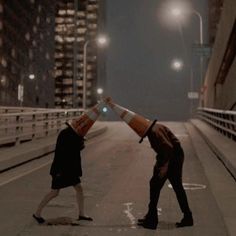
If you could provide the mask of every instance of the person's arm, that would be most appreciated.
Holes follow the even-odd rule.
[[[159,177],[162,178],[166,176],[168,171],[169,162],[172,154],[172,149],[168,144],[164,143],[163,142],[159,150],[158,155],[160,159],[159,162],[160,160],[158,167],[159,173]]]

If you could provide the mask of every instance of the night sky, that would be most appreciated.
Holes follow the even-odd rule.
[[[192,44],[199,42],[199,20],[194,14],[190,15],[180,24],[173,21],[171,25],[166,23],[165,10],[169,4],[178,1],[144,0],[106,0],[106,32],[110,39],[110,43],[106,51],[106,83],[104,86],[105,94],[110,96],[119,104],[150,119],[156,118],[160,120],[186,120],[189,116],[190,103],[187,94],[190,89],[190,69],[192,63],[193,73],[193,86],[195,91],[199,89],[199,58],[192,54]],[[194,1],[180,1],[191,3],[194,9],[200,12],[203,17],[204,25],[204,41],[207,41],[206,33],[208,24],[207,21],[207,0],[196,0]],[[175,58],[179,58],[183,60],[184,64],[183,70],[178,72],[174,71],[170,66],[171,62]],[[109,112],[109,116],[113,118],[112,112]]]

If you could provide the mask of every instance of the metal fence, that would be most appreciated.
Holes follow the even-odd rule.
[[[222,110],[213,109],[207,108],[199,108],[197,112],[198,117],[206,122],[213,127],[219,132],[224,135],[233,140],[236,141],[236,111]]]
[[[0,114],[0,146],[8,144],[18,144],[22,142],[44,137],[49,135],[56,134],[61,129],[65,126],[65,122],[81,115],[83,111],[82,109],[71,109],[67,110],[63,109],[29,109],[15,108],[1,109],[3,107],[0,107],[1,113]]]

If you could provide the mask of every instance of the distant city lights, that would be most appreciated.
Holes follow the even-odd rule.
[[[29,77],[29,79],[34,80],[35,79],[35,75],[34,74],[30,74]]]

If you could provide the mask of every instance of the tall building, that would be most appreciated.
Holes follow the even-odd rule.
[[[204,105],[207,107],[220,109],[225,110],[236,110],[236,81],[235,77],[236,73],[236,10],[236,0],[224,0],[222,6],[221,1],[218,1],[219,5],[212,2],[213,5],[209,7],[215,8],[218,7],[218,11],[221,12],[217,25],[216,29],[214,42],[212,50],[212,53],[205,78],[205,82]]]
[[[98,0],[59,0],[56,7],[55,54],[55,106],[59,108],[64,107],[62,108],[82,107],[83,101],[83,83],[84,59],[84,44],[89,41],[87,45],[86,76],[86,106],[88,107],[92,105],[96,102],[96,91],[98,68],[97,66],[98,62],[97,58],[98,54],[96,45],[94,44],[94,40],[98,34],[99,28],[100,4]]]
[[[54,82],[53,78],[54,60],[54,32],[55,4],[56,0],[43,0],[39,1],[35,0],[26,0],[22,1],[14,0],[0,0],[0,105],[46,107],[54,107]]]

